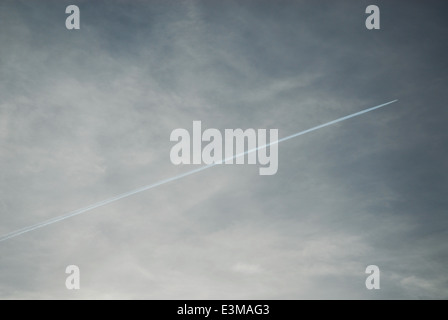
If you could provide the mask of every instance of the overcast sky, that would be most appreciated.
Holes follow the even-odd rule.
[[[0,1],[0,235],[46,220],[110,197],[197,168],[192,165],[174,166],[170,160],[170,133],[177,128],[191,129],[193,120],[201,120],[204,128],[276,128],[282,137],[394,99],[400,102],[279,145],[279,170],[275,176],[260,176],[256,165],[222,165],[108,205],[85,214],[0,243],[0,299],[101,299],[105,298],[140,299],[427,299],[448,299],[448,183],[447,84],[448,78],[446,5],[445,1],[215,1]],[[74,264],[81,268],[81,291],[68,291],[65,286],[65,267]],[[81,11],[81,30],[65,29],[65,9],[68,4],[77,4]],[[381,7],[381,30],[367,31],[365,9],[371,3]],[[366,266],[374,264],[381,269],[381,290],[366,290]]]

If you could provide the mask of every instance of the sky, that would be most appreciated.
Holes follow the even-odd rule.
[[[446,3],[440,1],[270,0],[206,1],[17,1],[1,0],[0,5],[0,236],[128,191],[192,170],[198,165],[175,165],[170,162],[171,132],[180,127],[191,131],[193,121],[202,120],[202,128],[233,129],[278,129],[280,138],[398,98],[392,105],[279,144],[277,174],[261,177],[258,165],[221,165],[0,243],[0,299],[448,299],[448,182],[447,83],[448,79]],[[381,9],[381,30],[367,30],[365,8],[373,3]],[[66,30],[66,7],[72,3],[80,7],[81,30]],[[67,265],[78,265],[81,273],[81,290],[66,290]],[[377,265],[381,273],[381,289],[366,290],[366,266]]]

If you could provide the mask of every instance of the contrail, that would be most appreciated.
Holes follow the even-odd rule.
[[[55,223],[67,219],[87,212],[94,209],[142,192],[180,179],[194,174],[215,166],[223,163],[229,160],[234,159],[281,142],[283,142],[291,139],[314,131],[346,120],[366,113],[396,102],[399,100],[394,100],[356,113],[355,113],[317,126],[303,131],[290,135],[270,143],[235,155],[212,164],[206,165],[179,175],[148,185],[133,190],[96,203],[91,205],[68,213],[18,230],[12,232],[1,237],[0,238],[0,242],[7,240],[32,231]]]

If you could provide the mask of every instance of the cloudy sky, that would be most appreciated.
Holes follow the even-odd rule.
[[[280,144],[278,174],[260,177],[257,165],[222,165],[0,243],[0,299],[24,299],[230,299],[448,299],[448,184],[447,83],[448,79],[446,2],[434,1],[260,1],[4,1],[0,3],[0,235],[49,219],[107,198],[197,168],[192,165],[174,166],[170,160],[170,133],[177,128],[191,129],[193,120],[201,120],[204,128],[276,128],[282,137],[394,99],[400,102],[376,111]],[[81,268],[81,291],[68,291],[65,286],[65,267],[74,264]],[[381,30],[367,31],[365,9],[371,3],[381,7]],[[81,9],[81,30],[65,29],[65,8],[74,3]],[[374,264],[381,269],[381,290],[366,290],[366,266]]]

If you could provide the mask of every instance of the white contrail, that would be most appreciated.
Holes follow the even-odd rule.
[[[93,204],[89,206],[79,209],[63,215],[14,231],[1,237],[0,238],[0,242],[16,237],[20,235],[46,226],[81,214],[116,201],[159,186],[191,175],[215,166],[224,163],[228,160],[234,159],[281,142],[294,138],[331,125],[366,113],[380,108],[398,101],[399,100],[394,100],[344,117],[343,117],[309,129],[293,134],[270,143],[235,155],[212,164],[203,166],[201,167],[173,177],[166,179],[160,181],[116,196]]]

